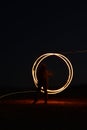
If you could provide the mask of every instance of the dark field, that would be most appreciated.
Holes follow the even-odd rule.
[[[35,129],[44,130],[48,129],[57,130],[68,130],[66,129],[73,130],[86,130],[87,128],[87,90],[86,86],[84,87],[70,88],[59,94],[55,95],[49,95],[47,104],[44,104],[44,101],[42,95],[36,104],[33,104],[33,100],[34,94],[30,93],[31,94],[18,94],[6,97],[0,100],[0,130],[4,129],[12,129],[10,130],[18,129],[22,129],[27,130],[25,129],[31,130]],[[3,91],[2,93],[4,93]]]

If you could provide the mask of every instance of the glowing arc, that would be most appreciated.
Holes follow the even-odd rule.
[[[71,82],[73,77],[73,68],[71,63],[68,58],[67,59],[64,55],[57,53],[48,53],[44,54],[37,58],[32,67],[32,75],[35,86],[38,87],[37,83],[38,85],[37,73],[37,69],[40,63],[45,59],[50,56],[57,56],[57,57],[62,59],[64,61],[68,68],[69,73],[68,78],[66,82],[61,88],[54,90],[47,89],[48,94],[56,94],[61,92],[67,88]],[[44,91],[42,90],[40,91],[44,93]]]

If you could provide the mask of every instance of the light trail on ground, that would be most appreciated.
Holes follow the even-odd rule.
[[[17,94],[29,93],[36,92],[38,91],[31,90],[29,91],[21,91],[13,92],[1,95],[0,98],[1,99],[5,97]]]

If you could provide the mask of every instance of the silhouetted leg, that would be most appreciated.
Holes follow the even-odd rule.
[[[40,94],[40,89],[37,89],[37,91],[34,96],[34,100],[33,104],[34,104],[38,101]]]
[[[33,104],[35,104],[36,103],[38,99],[38,96],[37,91],[34,96],[34,100]]]
[[[47,104],[48,97],[47,92],[47,90],[45,90],[45,104]]]

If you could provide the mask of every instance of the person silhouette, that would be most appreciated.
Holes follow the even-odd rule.
[[[46,64],[42,63],[41,66],[40,64],[37,72],[38,86],[37,91],[38,95],[36,97],[35,95],[35,99],[34,102],[35,104],[38,99],[39,92],[40,94],[42,89],[44,92],[44,99],[46,104],[47,102],[48,96],[47,92],[48,86],[48,81],[50,76],[52,76],[52,72],[48,71]]]

